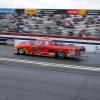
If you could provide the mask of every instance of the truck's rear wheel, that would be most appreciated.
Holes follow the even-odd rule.
[[[65,58],[66,56],[66,55],[64,51],[58,51],[56,55],[57,58]]]

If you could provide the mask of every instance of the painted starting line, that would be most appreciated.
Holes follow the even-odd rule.
[[[79,69],[83,70],[82,69],[86,70],[95,71],[100,71],[100,68],[93,67],[79,66],[73,65],[59,64],[55,63],[43,62],[36,61],[24,60],[18,59],[6,58],[0,57],[0,61],[6,61],[13,62],[17,62],[27,64],[25,63],[30,64],[34,64],[44,66],[57,67],[68,68]]]

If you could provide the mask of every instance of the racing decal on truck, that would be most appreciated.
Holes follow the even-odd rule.
[[[74,56],[75,56],[75,50],[68,50],[67,57]]]

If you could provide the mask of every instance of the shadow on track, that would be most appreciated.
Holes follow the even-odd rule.
[[[86,57],[85,59],[80,57],[79,58],[77,57],[67,57],[63,58],[51,57],[41,56],[37,55],[39,56],[35,55],[31,55],[27,54],[22,55],[24,54],[16,54],[14,55],[18,55],[20,59],[20,55],[22,58],[22,56],[25,57],[29,57],[33,58],[31,57],[35,58],[34,57],[38,59],[38,58],[41,59],[45,59],[50,60],[48,59],[58,60],[58,61],[60,60],[67,61],[65,60],[70,61],[79,62],[87,59]]]

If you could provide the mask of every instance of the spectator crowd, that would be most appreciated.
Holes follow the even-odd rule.
[[[98,15],[63,15],[65,14],[59,15],[49,15],[51,14],[46,15],[40,14],[38,13],[34,15],[32,14],[20,14],[15,13],[11,14],[0,14],[0,32],[7,32],[19,33],[19,34],[21,33],[26,34],[24,33],[38,34],[55,35],[68,36],[85,37],[91,37],[100,38],[100,16]]]

